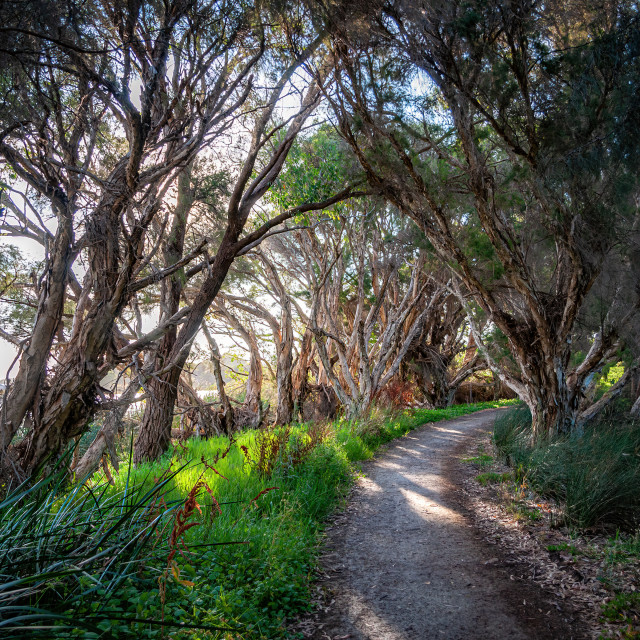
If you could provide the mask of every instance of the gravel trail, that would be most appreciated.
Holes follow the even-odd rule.
[[[496,547],[486,543],[465,517],[463,507],[456,498],[455,456],[465,440],[481,430],[490,428],[499,410],[489,410],[448,421],[425,426],[392,443],[385,452],[365,465],[366,477],[361,478],[345,512],[329,530],[323,567],[326,576],[321,583],[331,602],[315,620],[314,631],[304,635],[313,639],[422,640],[440,639],[519,640],[528,638],[553,639],[582,637],[536,587],[519,579],[513,566],[505,567]]]

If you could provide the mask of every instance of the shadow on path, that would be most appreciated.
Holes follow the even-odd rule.
[[[365,464],[366,477],[360,480],[354,496],[340,522],[328,531],[327,551],[323,565],[328,577],[323,582],[334,601],[310,637],[319,640],[342,638],[381,640],[480,639],[501,640],[578,638],[556,609],[544,600],[535,586],[522,583],[498,568],[497,550],[483,542],[451,497],[455,492],[455,483],[444,477],[444,471],[456,448],[477,430],[490,428],[498,412],[491,409],[449,421],[428,425],[396,441],[378,458]]]

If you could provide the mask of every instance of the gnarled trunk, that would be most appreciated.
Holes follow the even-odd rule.
[[[525,372],[524,387],[517,391],[529,408],[532,416],[532,435],[535,441],[550,436],[572,433],[578,422],[580,394],[568,384],[566,373],[567,368],[566,357],[546,357],[534,344],[525,356],[527,362],[519,362],[520,370]],[[516,359],[522,359],[522,355],[516,353]]]
[[[246,338],[250,353],[249,372],[247,380],[246,389],[245,404],[249,411],[257,416],[257,421],[260,422],[261,406],[261,396],[263,377],[262,365],[257,340],[254,332],[251,328],[246,334]]]
[[[211,360],[214,371],[214,376],[221,407],[220,421],[222,429],[226,435],[230,436],[235,429],[233,412],[230,401],[225,389],[225,385],[220,365],[221,357],[217,343],[211,334],[205,322],[202,322],[202,329],[210,348]]]
[[[195,192],[191,183],[192,168],[190,164],[179,175],[176,207],[173,212],[171,228],[166,242],[163,248],[164,268],[171,267],[183,257],[188,215],[195,199]],[[140,428],[140,435],[152,430],[152,425],[161,417],[166,420],[170,414],[172,419],[176,395],[167,393],[159,388],[167,383],[155,376],[147,385],[148,395]],[[162,281],[161,290],[161,323],[175,314],[179,309],[184,277],[183,268]],[[156,351],[155,362],[156,370],[162,370],[167,362],[176,341],[177,329],[174,325],[161,339]],[[168,444],[165,433],[162,434],[161,441]],[[171,406],[158,406],[167,403]],[[136,441],[136,452],[139,445]]]
[[[277,424],[289,424],[293,418],[293,385],[292,380],[293,358],[293,335],[291,303],[287,295],[281,297],[282,310],[281,319],[282,332],[278,348],[277,369],[276,373],[277,383],[277,407],[275,420]]]
[[[67,281],[71,260],[73,238],[72,215],[58,215],[58,227],[52,248],[46,275],[42,286],[36,319],[31,338],[21,358],[17,374],[6,394],[3,408],[4,418],[0,426],[0,452],[6,451],[31,406],[40,387],[55,334],[61,322],[67,286]]]
[[[303,336],[298,361],[294,371],[292,383],[293,387],[294,410],[302,417],[305,399],[309,390],[309,380],[308,382],[309,373],[313,360],[312,356],[313,346],[313,333],[307,328]]]
[[[211,304],[220,289],[234,258],[232,246],[237,239],[240,229],[231,232],[228,228],[217,254],[210,268],[209,274],[193,302],[185,323],[182,327],[167,358],[169,369],[160,375],[154,377],[154,391],[157,395],[158,405],[145,423],[145,428],[141,428],[134,448],[134,460],[135,464],[148,460],[153,460],[160,456],[169,446],[173,416],[173,410],[177,397],[177,385],[183,368],[188,357],[191,344],[197,333]]]
[[[145,409],[144,419],[135,443],[134,452],[134,463],[138,464],[148,460],[154,460],[161,456],[168,448],[170,444],[174,407],[177,397],[177,388],[181,370],[176,367],[163,377],[153,377],[147,385],[147,395],[154,398],[153,403],[148,403]]]

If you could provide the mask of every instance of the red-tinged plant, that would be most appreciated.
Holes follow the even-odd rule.
[[[200,478],[190,491],[183,505],[176,513],[173,526],[169,538],[169,554],[167,560],[167,567],[158,580],[161,603],[161,617],[164,622],[164,611],[166,600],[166,583],[170,574],[176,582],[185,586],[194,587],[194,582],[180,578],[180,569],[175,560],[175,556],[179,551],[181,555],[189,551],[183,536],[190,530],[202,523],[192,520],[197,510],[202,516],[202,510],[197,500],[198,495],[202,489],[206,490],[212,500],[212,504],[218,513],[221,513],[221,508],[208,484]]]
[[[376,399],[379,404],[385,406],[392,408],[397,409],[413,405],[415,402],[415,394],[414,396],[415,387],[412,383],[398,379],[393,379],[383,388],[376,394]]]
[[[254,443],[250,452],[246,447],[242,447],[248,462],[255,468],[261,476],[270,477],[279,461],[286,450],[291,434],[291,427],[288,425],[284,427],[267,426],[257,432]]]
[[[257,494],[251,501],[251,503],[256,503],[256,502],[261,496],[266,494],[274,490],[279,490],[279,487],[276,486],[272,487],[266,488]]]
[[[240,447],[247,463],[256,469],[261,476],[270,477],[273,473],[278,463],[282,462],[287,464],[291,467],[297,467],[307,459],[313,450],[327,438],[330,432],[329,424],[313,423],[305,434],[295,437],[292,442],[291,433],[291,426],[287,425],[283,427],[269,426],[261,429],[257,434],[251,449],[243,445]]]
[[[209,463],[205,460],[204,456],[202,456],[201,459],[202,464],[204,465],[206,469],[212,471],[223,479],[227,481],[228,481],[228,478],[227,478],[220,473],[213,465]]]

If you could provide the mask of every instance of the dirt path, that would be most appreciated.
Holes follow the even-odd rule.
[[[365,465],[366,477],[360,480],[346,511],[329,530],[323,569],[326,576],[321,582],[328,604],[312,623],[308,621],[306,637],[317,639],[418,640],[444,639],[517,640],[526,638],[565,639],[582,637],[536,587],[520,580],[513,565],[507,568],[497,554],[496,548],[486,544],[464,515],[464,509],[456,499],[455,454],[469,436],[491,426],[498,412],[491,410],[424,427],[393,443],[381,456]]]

